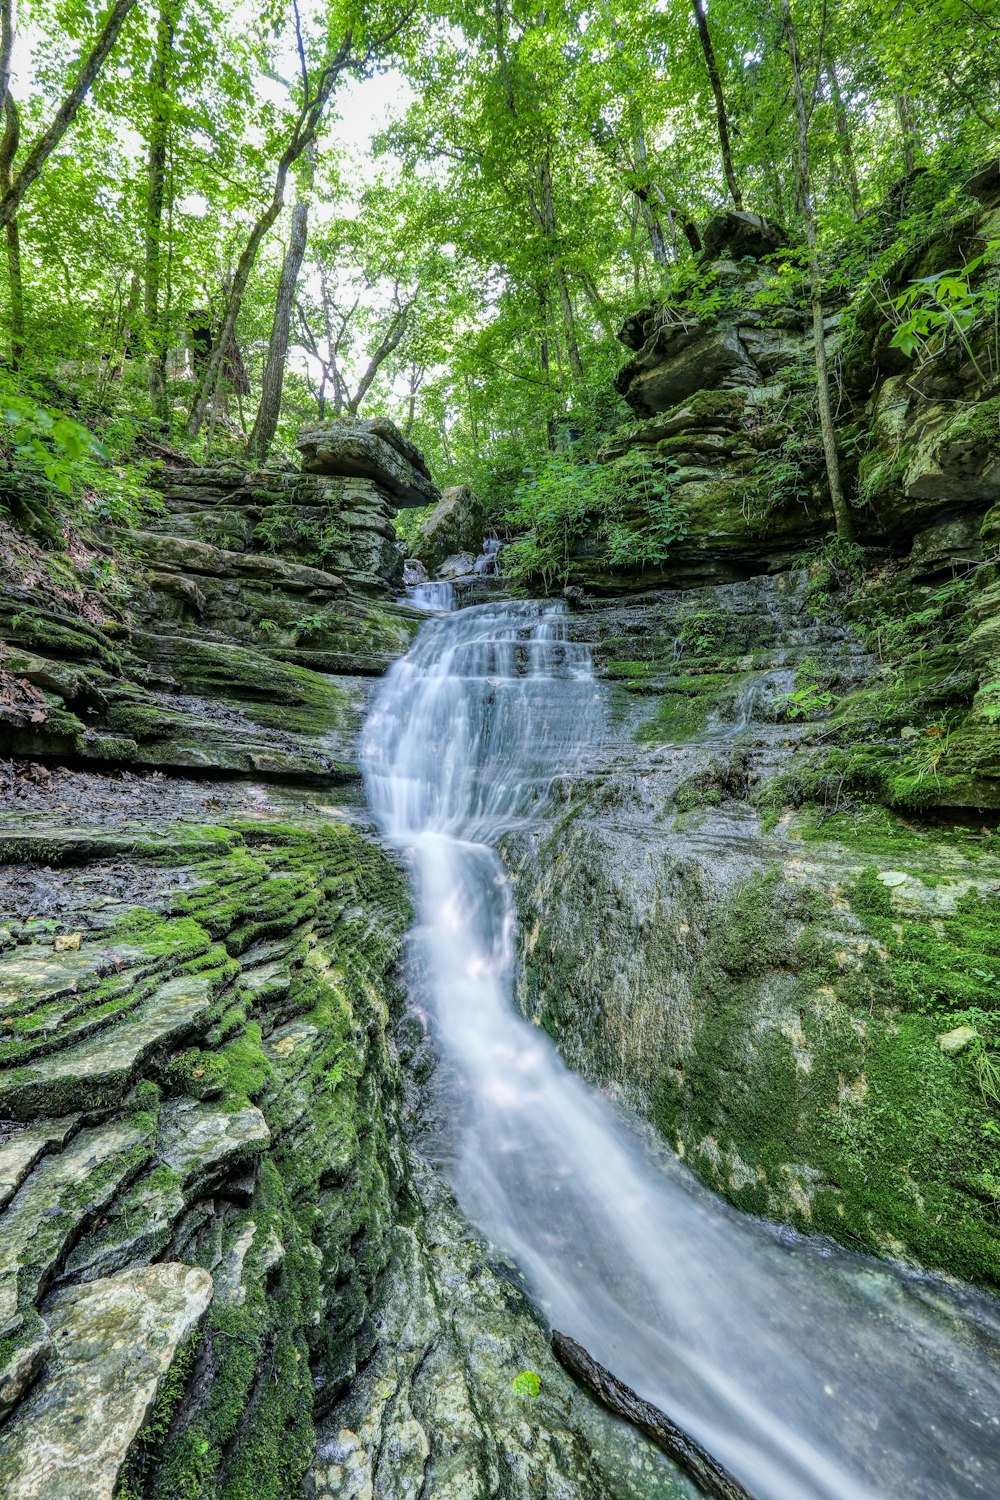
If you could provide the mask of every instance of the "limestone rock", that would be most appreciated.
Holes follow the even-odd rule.
[[[654,416],[685,400],[698,391],[717,388],[723,384],[752,385],[756,379],[755,371],[734,327],[724,322],[709,325],[664,307],[639,353],[618,374],[615,385],[638,416]]]
[[[172,1109],[164,1125],[160,1154],[163,1161],[180,1175],[186,1185],[196,1182],[201,1184],[238,1164],[244,1163],[261,1153],[270,1139],[270,1132],[261,1110],[251,1105],[231,1111],[183,1100]]]
[[[413,555],[425,563],[432,570],[452,554],[459,552],[475,552],[479,550],[485,528],[485,520],[482,504],[467,484],[448,488],[429,517],[423,522],[412,545]]]
[[[212,998],[210,982],[199,975],[182,975],[163,984],[132,1017],[107,1034],[103,1032],[61,1052],[43,1057],[9,1074],[0,1084],[0,1106],[14,1118],[28,1118],[42,1111],[81,1107],[100,1108],[117,1100],[134,1075],[140,1063],[152,1052],[180,1043],[207,1014]]]
[[[337,419],[309,424],[300,429],[296,439],[305,472],[370,479],[390,493],[397,507],[422,506],[435,503],[441,498],[421,454],[387,419],[377,418],[373,420]]]
[[[463,552],[447,556],[435,570],[435,577],[443,582],[473,575],[475,571],[476,558],[471,552]]]
[[[737,261],[747,258],[757,260],[774,253],[788,244],[787,232],[750,211],[730,210],[712,218],[702,233],[703,252],[701,261],[706,262],[725,258]]]
[[[197,1325],[211,1298],[212,1278],[207,1271],[177,1262],[131,1270],[56,1294],[45,1309],[53,1351],[45,1375],[13,1420],[0,1453],[0,1491],[19,1500],[111,1500],[129,1448],[150,1410],[180,1344]]]
[[[955,1055],[961,1052],[977,1039],[979,1034],[974,1027],[963,1025],[938,1035],[937,1040],[938,1048],[947,1055]]]

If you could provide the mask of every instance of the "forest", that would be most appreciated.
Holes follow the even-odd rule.
[[[995,1500],[1000,1474],[1000,0],[0,0],[0,1495],[9,1500]]]

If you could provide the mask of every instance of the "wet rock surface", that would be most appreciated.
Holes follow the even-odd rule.
[[[894,678],[845,626],[810,614],[801,573],[712,589],[654,594],[632,603],[596,601],[572,618],[575,637],[590,642],[607,697],[607,731],[587,774],[559,786],[554,821],[534,834],[509,838],[505,854],[516,888],[524,962],[520,1007],[553,1037],[569,1064],[643,1113],[701,1178],[739,1207],[862,1248],[995,1284],[1000,1246],[989,1190],[993,1148],[980,1126],[986,1104],[974,1066],[941,1050],[934,1013],[961,1016],[969,1005],[987,1007],[1000,918],[1000,855],[991,814],[892,813],[860,799],[849,756],[910,754],[911,736],[863,748],[853,704],[889,691]],[[828,684],[827,704],[790,717],[790,695],[804,682]],[[938,799],[953,796],[942,761]]]

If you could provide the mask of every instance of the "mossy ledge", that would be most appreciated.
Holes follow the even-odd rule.
[[[28,923],[9,933],[0,971],[9,1005],[4,1046],[30,1054],[0,1076],[0,1115],[31,1121],[7,1136],[0,1161],[18,1159],[4,1218],[19,1267],[4,1267],[4,1365],[9,1372],[37,1346],[37,1383],[5,1430],[0,1463],[4,1492],[16,1493],[24,1450],[18,1439],[63,1352],[48,1349],[43,1312],[48,1291],[104,1285],[160,1261],[201,1268],[212,1277],[212,1296],[198,1326],[178,1348],[118,1483],[119,1500],[167,1500],[210,1493],[229,1500],[269,1500],[298,1492],[315,1450],[315,1420],[343,1393],[374,1344],[371,1298],[389,1254],[406,1178],[397,1131],[398,1075],[388,1031],[401,995],[393,972],[409,909],[403,876],[363,833],[330,820],[313,826],[235,821],[212,828],[212,838],[150,836],[159,873],[177,877],[163,900],[80,932],[79,948],[66,948]],[[98,868],[117,842],[94,832],[89,851]],[[73,1142],[85,1139],[89,1169],[72,1169]],[[196,997],[187,1009],[165,1002],[169,992]],[[38,1174],[44,1166],[49,1182],[43,1199]],[[58,853],[58,833],[51,833],[47,854]],[[70,848],[71,872],[86,874]]]

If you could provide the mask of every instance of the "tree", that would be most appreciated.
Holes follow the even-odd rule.
[[[730,195],[737,210],[743,210],[743,198],[733,165],[728,112],[721,79],[703,0],[692,0],[699,35],[714,99],[717,125],[724,172]]]
[[[96,41],[81,66],[75,82],[49,126],[31,147],[25,160],[0,198],[0,227],[4,226],[14,217],[23,198],[41,173],[45,163],[72,123],[82,103],[105,63],[128,17],[136,5],[136,0],[116,0]],[[9,14],[9,0],[5,0]],[[7,66],[9,79],[9,53]]]
[[[167,341],[160,314],[163,221],[170,112],[170,74],[180,0],[160,0],[157,16],[155,47],[149,82],[149,113],[143,309],[147,347],[149,400],[152,413],[165,429],[169,426],[166,398]]]
[[[10,365],[15,370],[21,366],[25,351],[25,320],[20,235],[17,218],[12,216],[5,225],[6,250],[10,304]],[[0,143],[0,193],[9,190],[13,181],[12,164],[17,153],[20,131],[20,118],[18,109],[8,90],[4,102],[4,127]]]
[[[248,444],[248,454],[260,465],[266,461],[277,427],[288,351],[292,309],[307,242],[309,208],[307,199],[300,197],[293,208],[290,237],[280,276],[259,406]]]
[[[812,193],[809,147],[809,116],[806,102],[798,40],[789,0],[779,0],[782,21],[792,75],[797,137],[798,194],[806,232],[817,385],[817,396],[827,476],[837,533],[842,539],[852,539],[854,534],[853,519],[843,489],[833,416],[825,338],[822,277],[819,255],[816,216]]]

